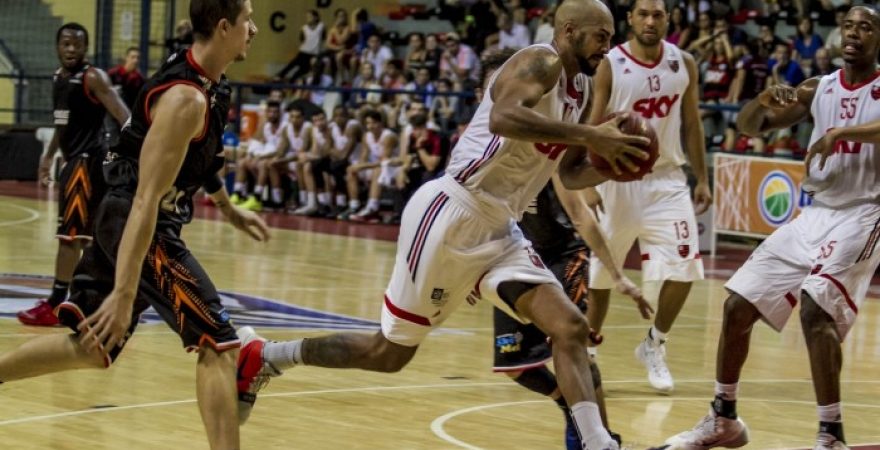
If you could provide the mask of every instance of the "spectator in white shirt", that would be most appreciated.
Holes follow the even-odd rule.
[[[320,20],[320,16],[316,10],[309,10],[307,13],[307,23],[301,28],[300,37],[301,44],[298,52],[294,59],[289,62],[286,67],[279,72],[278,78],[282,79],[287,77],[288,72],[292,71],[289,77],[290,80],[295,80],[309,71],[311,59],[317,56],[322,52],[322,45],[326,37],[325,26]]]
[[[527,47],[531,44],[530,32],[526,26],[513,21],[511,16],[507,11],[503,11],[498,14],[497,23],[499,30],[499,38],[498,49],[504,49],[508,48],[516,50]]]
[[[479,60],[473,49],[469,46],[460,42],[460,36],[456,33],[452,32],[446,34],[445,45],[446,48],[441,57],[440,68],[441,76],[460,81],[464,81],[469,79],[474,81],[478,80],[480,67]]]
[[[371,63],[374,68],[374,73],[378,74],[382,73],[387,62],[393,58],[393,53],[387,46],[383,45],[380,37],[377,33],[369,37],[367,41],[367,46],[363,51],[361,55],[361,61]]]
[[[554,28],[555,7],[551,7],[546,9],[541,18],[541,24],[537,27],[533,41],[536,44],[550,44],[553,38]]]

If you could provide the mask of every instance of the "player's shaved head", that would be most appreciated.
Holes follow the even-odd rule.
[[[554,20],[555,28],[555,36],[564,33],[566,24],[569,24],[579,28],[586,25],[608,25],[613,33],[613,20],[611,12],[605,4],[599,0],[564,0],[562,4],[557,9]]]
[[[610,47],[610,40],[614,33],[614,25],[613,18],[607,6],[599,0],[565,0],[556,11],[554,23],[554,42],[564,60],[575,59],[581,72],[592,76],[599,64]]]
[[[875,8],[863,5],[858,5],[860,6],[855,6],[850,9],[845,18],[850,18],[854,16],[856,12],[861,12],[865,14],[875,27],[880,28],[880,14]]]

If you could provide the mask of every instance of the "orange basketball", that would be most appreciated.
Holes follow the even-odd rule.
[[[652,126],[643,118],[633,113],[615,112],[605,118],[605,121],[611,120],[622,114],[626,114],[626,119],[620,123],[619,128],[624,134],[643,136],[650,139],[650,143],[646,146],[638,146],[649,154],[649,158],[645,160],[630,158],[633,163],[640,169],[636,172],[632,172],[621,165],[620,170],[623,172],[619,175],[615,174],[608,162],[596,153],[589,151],[590,162],[600,174],[614,181],[625,182],[639,180],[649,173],[659,157],[659,145],[656,133]]]

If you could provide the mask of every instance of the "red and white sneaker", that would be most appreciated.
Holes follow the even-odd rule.
[[[237,363],[237,383],[239,418],[241,426],[247,421],[256,401],[257,393],[267,385],[271,377],[280,376],[282,372],[263,359],[262,353],[266,340],[258,335],[252,327],[247,326],[237,330],[237,334],[241,342],[241,347]]]
[[[819,432],[817,436],[817,440],[813,450],[849,450],[849,447],[843,442],[836,439],[836,437],[830,434],[822,432]]]
[[[749,443],[749,433],[746,424],[740,419],[730,419],[718,416],[711,410],[692,430],[683,432],[666,440],[667,450],[706,450],[717,447],[732,448],[739,448]]]
[[[41,299],[35,306],[27,310],[21,311],[17,313],[17,317],[20,322],[25,325],[36,326],[58,326],[60,323],[50,303],[45,299]]]

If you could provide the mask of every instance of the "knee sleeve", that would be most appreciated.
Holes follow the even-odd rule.
[[[546,366],[542,366],[537,368],[527,370],[514,380],[520,385],[530,390],[549,397],[558,387],[556,378],[554,374],[548,370]]]

